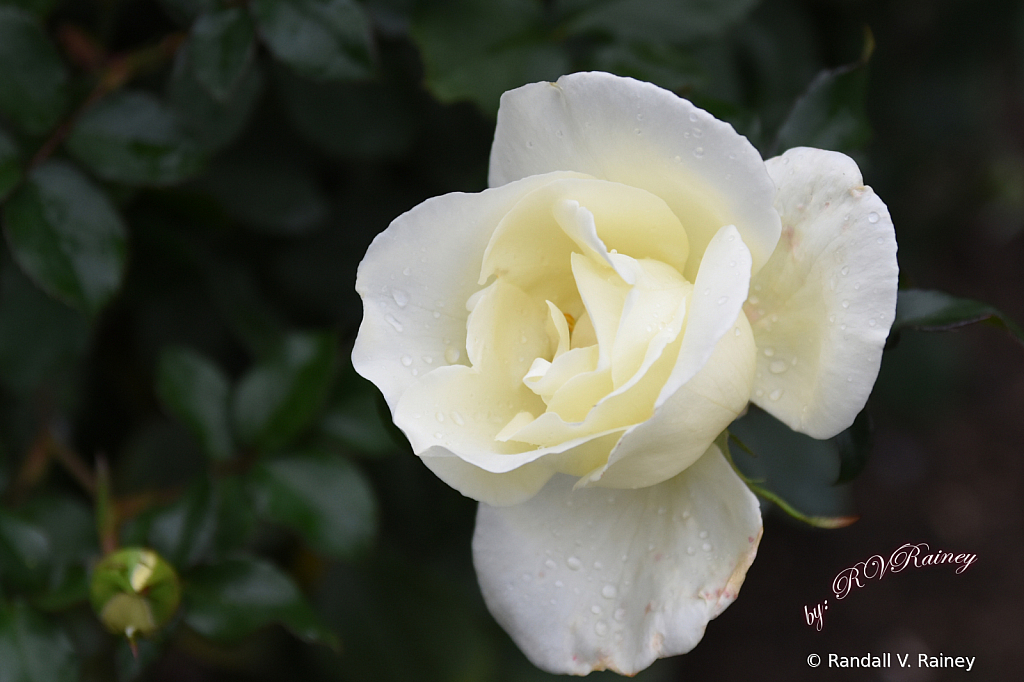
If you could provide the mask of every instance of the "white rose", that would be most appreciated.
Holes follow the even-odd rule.
[[[490,167],[490,190],[432,198],[396,219],[371,245],[356,277],[365,312],[353,354],[354,368],[381,388],[396,422],[427,466],[458,491],[481,501],[472,549],[483,595],[492,613],[534,663],[551,672],[583,674],[605,668],[632,675],[659,657],[690,651],[708,623],[735,598],[762,534],[758,503],[712,442],[752,401],[798,431],[827,439],[850,425],[869,395],[896,306],[896,245],[890,215],[847,156],[804,147],[767,161],[730,126],[657,86],[601,73],[583,73],[506,92],[501,101]]]

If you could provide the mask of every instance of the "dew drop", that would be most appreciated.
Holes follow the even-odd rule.
[[[404,366],[408,367],[412,365],[413,361],[413,360],[410,356],[406,355],[401,358],[401,362]]]
[[[429,365],[432,364],[433,360],[434,359],[430,356],[422,356],[422,358],[423,362]]]
[[[555,587],[557,588],[561,588],[565,586],[564,585],[563,581],[559,580],[558,579],[555,583]]]
[[[728,298],[727,296],[723,296],[718,299],[717,303],[719,306],[723,305],[728,302]]]
[[[845,276],[848,275],[849,271],[849,267],[847,266],[843,266],[841,270],[841,274]]]
[[[444,416],[442,412],[437,412],[435,416],[436,419],[439,423],[444,422]]]
[[[596,615],[601,615],[602,611],[601,607],[595,604],[596,605],[592,605],[591,609],[590,609],[592,613]]]
[[[704,530],[700,532],[698,536],[700,539],[704,539],[708,537],[708,531]]]
[[[445,435],[441,432],[435,432],[434,437],[439,440],[443,438],[444,436]]]
[[[398,306],[403,308],[407,305],[409,301],[409,297],[407,293],[403,291],[398,289],[393,289],[392,294],[393,298]]]
[[[673,159],[677,162],[681,162],[681,156],[677,155]]]
[[[774,348],[769,346],[769,347],[764,347],[763,352],[766,357],[773,357],[775,353],[775,349]]]
[[[840,329],[844,331],[847,329],[847,325],[845,324],[841,324],[840,327]]]
[[[604,567],[601,561],[595,561],[592,567],[596,570],[600,570]]]
[[[703,543],[702,545],[702,549],[706,552],[711,551],[712,547],[713,546],[709,543]]]
[[[402,324],[391,314],[387,314],[384,319],[398,332],[402,332],[403,328]]]
[[[551,559],[547,559],[545,562],[545,566],[550,569],[552,569],[552,570],[557,568],[557,564]]]
[[[879,221],[879,217],[878,213],[874,212],[872,212],[868,214],[867,218],[870,223],[874,224],[878,222]]]
[[[876,326],[877,323],[875,318],[870,318],[868,322],[869,326],[873,327]]]
[[[621,622],[624,620],[627,611],[623,608],[619,608],[614,611],[613,617],[616,621]]]
[[[836,317],[834,314],[829,316],[829,321],[830,323],[834,323],[836,319]]]
[[[450,364],[455,364],[459,360],[460,356],[460,351],[452,347],[448,347],[445,352],[445,357],[446,361]]]
[[[649,552],[654,550],[655,549],[655,545],[652,543],[648,545],[648,550]]]
[[[738,337],[739,336],[741,335],[741,332],[739,328],[737,327],[738,328],[734,328],[734,335]]]
[[[465,421],[460,413],[454,410],[451,415],[452,419],[457,425],[461,426],[465,425]]]
[[[849,300],[843,300],[841,304],[843,308],[848,308],[850,304]]]
[[[687,554],[691,556],[695,554],[695,550],[692,546],[688,546],[686,550]]]
[[[774,401],[776,401],[780,399],[785,392],[781,389],[776,389],[769,394],[769,398]]]
[[[433,316],[436,320],[437,319],[441,316],[440,312],[436,311],[433,312]]]
[[[599,636],[603,636],[607,634],[608,630],[608,625],[603,621],[598,621],[595,625],[595,633]]]
[[[571,570],[579,570],[582,565],[581,561],[575,556],[570,556],[566,561],[567,567]]]
[[[609,599],[614,599],[617,595],[617,589],[614,585],[608,584],[603,587],[601,592],[603,597]]]
[[[759,398],[763,396],[764,395],[764,391],[759,388],[755,390],[755,397]]]
[[[696,113],[691,113],[690,112],[689,117],[690,122],[696,122],[698,117]]]
[[[408,276],[412,275],[411,274],[411,269],[407,267],[403,269],[403,275]]]
[[[788,367],[787,363],[782,360],[775,360],[770,364],[769,369],[773,374],[780,374],[786,371]]]
[[[702,158],[704,155],[704,148],[702,147],[698,147],[694,149],[693,154],[695,158]]]

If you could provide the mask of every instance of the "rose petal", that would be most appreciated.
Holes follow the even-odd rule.
[[[780,190],[775,203],[785,226],[775,254],[754,280],[746,309],[758,347],[757,370],[752,401],[797,431],[819,438],[830,438],[849,426],[864,406],[878,373],[883,347],[895,314],[898,278],[897,249],[893,225],[886,206],[863,181],[855,161],[840,153],[799,147],[767,162],[768,169]]]
[[[731,331],[720,339],[707,363],[695,376],[669,396],[656,410],[650,419],[627,430],[610,455],[607,463],[580,479],[578,486],[592,485],[615,488],[636,488],[657,484],[678,474],[700,457],[713,441],[739,414],[747,403],[752,385],[755,365],[753,336],[746,318],[741,314],[735,318]]]
[[[548,176],[535,177],[477,194],[455,193],[429,199],[396,219],[374,239],[357,271],[356,288],[363,300],[364,314],[352,356],[356,371],[377,385],[393,412],[401,395],[417,378],[443,364],[465,362],[466,302],[479,287],[477,281],[484,251],[498,223],[525,194],[554,179],[576,175],[561,173]]]
[[[561,77],[556,83],[535,83],[507,92],[502,96],[490,164],[490,185],[494,187],[537,174],[558,170],[575,171],[649,191],[664,200],[683,224],[689,241],[690,260],[683,274],[692,282],[706,247],[721,225],[735,224],[751,252],[756,272],[773,252],[780,230],[779,217],[771,206],[776,192],[757,150],[730,126],[670,92],[650,84],[602,73],[579,73]]]
[[[658,400],[659,406],[704,367],[719,341],[734,326],[733,322],[740,313],[748,291],[751,266],[751,255],[735,227],[729,225],[720,229],[709,244],[697,275],[686,321],[683,343],[676,366],[662,390]]]
[[[473,545],[474,562],[485,601],[496,619],[535,665],[554,673],[584,674],[607,668],[631,676],[659,658],[688,652],[701,638],[707,623],[735,599],[760,540],[761,522],[757,500],[734,473],[715,446],[681,475],[656,486],[635,490],[573,490],[570,477],[556,477],[528,502],[512,507],[479,506]]]

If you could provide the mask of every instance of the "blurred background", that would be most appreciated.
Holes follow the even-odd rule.
[[[1024,8],[1012,1],[875,0],[0,0],[0,197],[4,237],[0,262],[0,679],[17,681],[544,680],[491,619],[480,597],[469,557],[475,505],[431,476],[391,425],[377,390],[354,374],[347,358],[362,314],[353,277],[367,245],[393,218],[432,195],[483,189],[498,97],[510,87],[593,68],[651,81],[692,100],[732,124],[768,157],[801,143],[851,153],[893,214],[903,284],[983,301],[1019,322],[1024,314]],[[739,463],[804,512],[861,516],[841,531],[811,528],[765,506],[765,534],[739,599],[713,622],[692,654],[658,662],[636,678],[645,681],[710,679],[938,681],[963,678],[961,670],[811,670],[807,654],[919,653],[976,656],[975,679],[1015,680],[1024,664],[1024,542],[1024,347],[1002,328],[978,323],[942,335],[906,329],[892,337],[869,408],[875,434],[870,456],[797,437],[756,411],[736,427],[760,458]],[[125,640],[106,633],[88,602],[89,568],[114,544],[152,546],[179,571],[183,607],[132,656]],[[979,556],[967,573],[936,567],[888,575],[836,602],[829,590],[838,571],[909,542]],[[803,609],[830,599],[821,632],[805,625]]]

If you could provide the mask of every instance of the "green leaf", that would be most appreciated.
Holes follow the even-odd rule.
[[[227,101],[254,57],[255,33],[248,16],[242,8],[234,7],[202,14],[193,25],[189,35],[192,64],[197,79],[217,101]]]
[[[56,50],[36,19],[27,13],[11,7],[0,6],[0,112],[26,132],[32,134],[43,134],[58,122],[67,102],[67,72]]]
[[[319,414],[332,381],[336,358],[336,337],[328,333],[297,333],[286,337],[274,355],[265,362],[259,364],[243,377],[236,390],[233,407],[234,425],[239,438],[264,450],[272,450],[284,446],[308,427]]]
[[[368,455],[380,456],[392,453],[404,447],[405,443],[391,422],[390,414],[377,388],[370,382],[356,374],[350,363],[346,363],[334,392],[335,396],[320,424],[321,433],[346,448]]]
[[[360,6],[352,0],[254,0],[250,6],[262,37],[276,58],[304,76],[320,80],[350,80],[364,78],[371,74],[373,64],[369,21]]]
[[[866,143],[871,134],[865,108],[868,77],[868,61],[873,48],[873,41],[868,33],[863,57],[856,62],[834,69],[821,71],[797,100],[778,132],[774,148],[779,153],[794,147],[805,146],[844,152],[856,151]]]
[[[397,157],[404,153],[413,141],[418,123],[413,113],[415,102],[410,102],[397,87],[378,82],[356,83],[322,83],[302,78],[281,67],[274,71],[274,81],[280,93],[282,103],[296,131],[312,144],[332,155],[345,159],[370,159],[377,160]]]
[[[4,131],[0,129],[0,204],[21,180],[22,174],[18,150],[14,142]]]
[[[558,3],[558,10],[570,16],[565,29],[571,33],[597,32],[622,40],[661,41],[675,43],[689,42],[717,34],[746,15],[757,4],[759,0],[569,0]]]
[[[333,645],[337,640],[321,623],[291,578],[273,565],[260,559],[239,557],[219,564],[197,568],[189,574],[184,585],[185,621],[194,631],[209,638],[228,642],[237,641],[272,623],[281,623],[305,640]]]
[[[376,507],[372,489],[366,479],[355,465],[340,456],[312,453],[264,462],[254,469],[250,479],[254,499],[266,518],[298,532],[315,551],[336,558],[353,558],[365,549],[373,539],[376,528]]]
[[[78,662],[70,640],[64,632],[25,604],[19,602],[10,607],[0,606],[0,680],[7,682],[76,682],[78,678]]]
[[[227,404],[230,387],[228,380],[216,365],[197,353],[183,348],[170,348],[161,353],[156,372],[156,391],[167,410],[183,423],[198,439],[207,455],[213,460],[222,461],[232,458],[234,452],[227,412]]]
[[[43,529],[37,525],[24,520],[0,508],[0,576],[23,586],[34,586],[43,583],[41,572],[47,567],[50,558],[51,544]]]
[[[173,111],[153,95],[143,92],[118,92],[107,97],[85,112],[77,122],[67,140],[68,150],[102,178],[132,185],[166,185],[178,183],[198,173],[203,166],[204,158],[197,145],[185,135]]]
[[[906,329],[926,331],[946,331],[978,322],[985,321],[1005,329],[1011,333],[1018,342],[1024,344],[1024,330],[1017,323],[994,307],[975,300],[960,298],[935,290],[905,289],[898,292],[896,316],[892,329],[893,333]]]
[[[866,408],[857,415],[851,426],[836,436],[832,440],[838,452],[840,460],[840,470],[835,484],[842,484],[853,480],[861,473],[866,465],[872,449],[873,427]]]
[[[21,395],[28,395],[36,391],[45,383],[51,387],[67,387],[71,385],[70,376],[86,351],[89,338],[89,329],[85,318],[78,312],[50,298],[31,282],[11,260],[5,258],[0,266],[0,379],[7,388]]]
[[[31,172],[27,182],[7,202],[3,214],[8,242],[19,266],[47,293],[90,314],[96,314],[119,288],[122,279],[125,259],[125,229],[117,212],[105,194],[72,165],[58,161],[48,161]]]
[[[758,494],[769,492],[771,501],[800,510],[809,518],[846,517],[852,506],[848,486],[835,485],[840,469],[840,460],[834,442],[819,440],[794,431],[762,410],[751,406],[747,414],[730,425],[728,432],[757,456],[752,457],[740,448],[732,448],[734,463],[748,480],[756,485]]]
[[[243,71],[239,80],[224,101],[216,99],[199,80],[192,65],[191,45],[187,43],[178,50],[171,76],[167,85],[167,100],[185,133],[205,150],[215,151],[233,142],[244,129],[263,90],[263,76],[255,60]]]
[[[527,83],[556,79],[571,69],[565,50],[550,39],[550,28],[545,22],[543,4],[534,0],[495,0],[485,3],[474,0],[446,0],[423,4],[412,25],[412,35],[422,54],[426,71],[426,86],[440,102],[471,101],[487,113],[496,114],[501,93]]]
[[[157,511],[145,520],[147,543],[174,565],[182,569],[207,561],[220,558],[249,542],[255,528],[255,518],[250,500],[239,479],[232,477],[211,481],[204,478],[195,481],[185,494],[173,504]]]
[[[22,518],[43,531],[49,543],[48,572],[47,589],[33,598],[33,605],[48,611],[62,610],[88,600],[88,583],[86,567],[99,552],[95,521],[92,511],[77,499],[67,495],[59,496],[46,495],[34,497],[21,510]]]
[[[243,156],[231,156],[218,160],[201,181],[201,187],[214,196],[231,218],[244,225],[265,233],[285,236],[307,233],[323,225],[329,214],[330,206],[319,185],[317,178],[304,166],[292,160],[269,154],[247,154]]]

